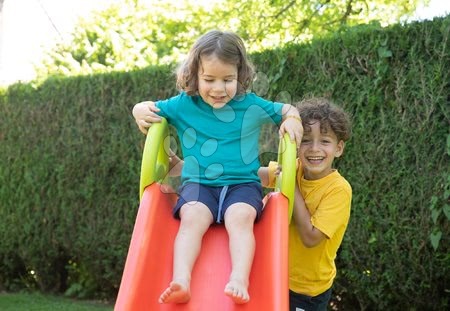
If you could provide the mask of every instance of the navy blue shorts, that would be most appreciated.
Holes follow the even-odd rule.
[[[184,204],[197,201],[203,203],[208,207],[212,214],[216,223],[222,223],[224,218],[225,213],[228,207],[235,203],[245,203],[254,207],[257,213],[256,220],[260,218],[263,208],[262,198],[263,194],[261,184],[256,182],[248,183],[225,186],[215,187],[194,183],[189,183],[184,185],[179,188],[179,195],[178,200],[173,210],[173,214],[175,218],[179,219],[179,213],[180,209]]]
[[[313,297],[308,296],[293,292],[293,291],[289,290],[289,294],[290,306],[289,311],[324,311],[328,310],[328,305],[331,298],[332,288],[330,288],[323,293]]]

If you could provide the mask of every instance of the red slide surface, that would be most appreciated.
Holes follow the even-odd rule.
[[[191,300],[185,304],[158,304],[158,298],[171,281],[172,273],[173,244],[180,222],[172,217],[171,211],[177,195],[163,193],[160,183],[154,183],[144,189],[127,257],[119,292],[114,311],[151,311],[164,310],[219,311],[237,310],[282,311],[288,310],[288,222],[288,199],[279,192],[269,193],[265,199],[266,203],[262,218],[255,226],[256,250],[250,278],[249,294],[250,302],[240,305],[235,304],[224,292],[231,268],[227,234],[223,225],[212,225],[204,236],[201,252],[193,270],[191,285]]]

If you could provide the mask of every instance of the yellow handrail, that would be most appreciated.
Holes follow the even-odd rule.
[[[148,131],[145,143],[144,148],[141,166],[140,185],[140,198],[141,198],[146,187],[155,182],[165,182],[168,176],[169,164],[169,159],[168,155],[170,146],[168,123],[163,117],[160,123],[153,123]]]
[[[275,190],[280,192],[288,198],[289,204],[288,212],[289,222],[291,221],[293,210],[294,198],[294,194],[296,179],[296,159],[297,155],[296,148],[296,144],[290,140],[289,135],[285,134],[283,138],[280,140],[278,154],[278,164],[281,165],[282,170],[280,174],[277,176]]]

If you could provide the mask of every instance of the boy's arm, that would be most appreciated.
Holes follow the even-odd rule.
[[[269,166],[265,167],[260,167],[258,170],[258,175],[261,181],[261,185],[266,188],[275,188],[275,185],[276,177],[280,172],[280,168],[277,162],[273,161],[270,161]]]
[[[152,123],[161,121],[161,117],[156,114],[159,110],[156,106],[154,102],[150,101],[144,101],[146,102],[141,102],[137,104],[133,107],[132,114],[139,128],[142,133],[147,134],[148,130]]]
[[[258,175],[261,181],[261,183],[263,187],[267,187],[269,185],[268,168],[269,167],[260,167],[258,170]]]
[[[279,133],[280,138],[286,133],[288,133],[291,139],[291,141],[295,142],[297,146],[300,146],[301,140],[303,135],[303,131],[302,122],[298,110],[290,104],[284,104],[282,108],[282,122],[280,126]]]
[[[309,248],[313,247],[319,244],[322,240],[326,239],[326,235],[318,229],[312,225],[311,220],[311,215],[309,211],[306,207],[305,202],[300,191],[297,182],[295,188],[294,200],[294,204],[293,219],[295,222],[297,230],[304,245]]]
[[[173,177],[182,175],[181,174],[181,173],[184,163],[184,161],[177,156],[170,148],[169,150],[169,176]]]

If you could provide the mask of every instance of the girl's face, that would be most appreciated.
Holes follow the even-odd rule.
[[[311,131],[305,131],[302,140],[298,153],[303,166],[304,174],[304,178],[308,180],[316,180],[326,176],[332,172],[332,165],[334,158],[342,155],[344,148],[344,141],[338,141],[337,136],[329,127],[326,133],[321,133],[319,121],[315,121],[312,125],[309,126]]]
[[[198,91],[203,100],[214,108],[217,109],[224,107],[237,93],[237,86],[238,70],[236,65],[225,63],[217,58],[214,54],[206,56],[201,56],[198,77]]]

